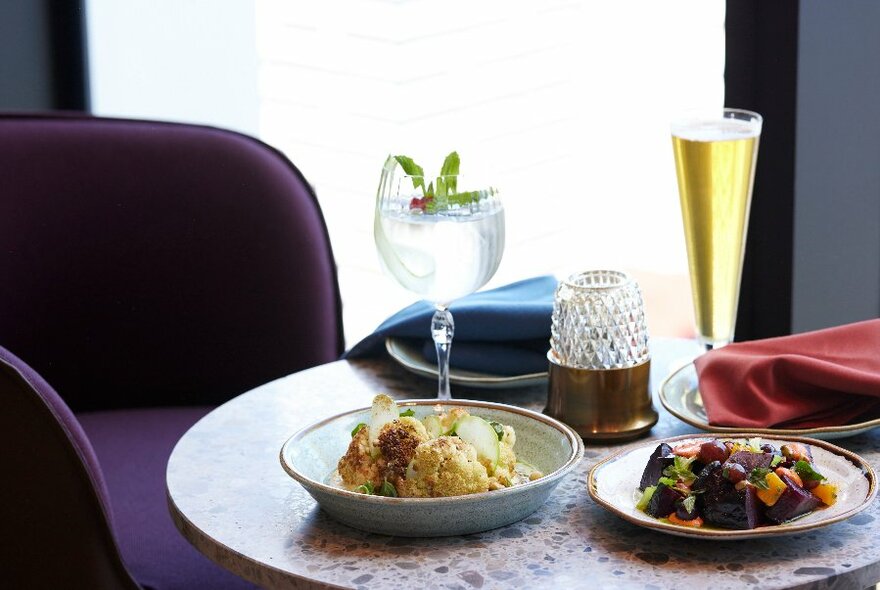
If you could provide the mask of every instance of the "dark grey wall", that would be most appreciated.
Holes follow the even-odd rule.
[[[860,0],[840,0],[833,2],[803,0],[800,5],[795,182],[795,209],[792,316],[792,332],[801,332],[880,316],[880,32],[880,3]]]
[[[0,110],[39,110],[50,109],[53,105],[52,66],[50,51],[50,30],[46,3],[39,0],[1,0],[0,5]]]

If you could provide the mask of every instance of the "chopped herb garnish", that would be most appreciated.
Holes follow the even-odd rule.
[[[403,411],[399,413],[400,418],[401,417],[411,417],[415,415],[415,413],[414,409],[410,408],[408,409]]]
[[[784,461],[784,457],[780,455],[774,455],[773,459],[772,459],[770,464],[771,468],[777,466]]]
[[[641,497],[637,503],[636,508],[643,511],[646,509],[655,491],[657,486],[648,486],[644,491]]]
[[[755,467],[748,477],[748,481],[756,487],[760,489],[769,489],[769,486],[766,481],[766,476],[770,473],[770,469],[762,467]]]
[[[363,484],[355,489],[355,492],[364,493],[362,494],[372,495],[374,492],[374,487],[371,481],[368,481]]]
[[[694,480],[696,477],[690,469],[691,464],[696,460],[696,457],[687,458],[676,455],[673,460],[673,464],[667,467],[663,471],[663,475],[675,480],[681,480],[687,482]]]
[[[359,423],[351,432],[352,439],[354,437],[355,437],[360,430],[367,426],[365,423]]]
[[[682,505],[689,514],[693,512],[695,508],[696,500],[697,499],[695,495],[690,495],[682,501]]]
[[[383,483],[378,492],[378,495],[388,497],[397,497],[398,495],[396,489],[393,484],[384,479]]]
[[[662,477],[658,479],[658,483],[663,484],[669,487],[674,487],[677,481],[668,477]]]
[[[395,486],[386,480],[385,479],[378,490],[375,489],[371,481],[368,481],[354,489],[354,491],[368,495],[376,495],[388,497],[396,497],[398,496]]]
[[[812,465],[812,464],[804,460],[798,460],[794,466],[794,470],[804,481],[818,481],[825,480],[826,477],[817,472]]]
[[[503,439],[504,431],[503,425],[495,421],[489,421],[489,423],[495,431],[499,441]]]

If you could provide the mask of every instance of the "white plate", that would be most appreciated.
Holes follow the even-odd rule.
[[[746,428],[710,425],[702,401],[698,387],[698,377],[693,363],[688,363],[672,373],[659,386],[659,395],[662,405],[672,414],[683,421],[699,429],[731,435],[741,435],[745,433],[754,433],[762,435],[791,436],[807,436],[826,440],[844,438],[863,433],[880,426],[880,419],[872,420],[848,425],[798,429],[762,428]]]
[[[468,495],[436,498],[410,498],[373,496],[347,491],[329,484],[328,479],[351,441],[351,431],[359,423],[369,421],[370,408],[363,408],[334,416],[303,429],[289,439],[281,449],[280,460],[285,471],[302,485],[331,517],[351,527],[381,534],[411,537],[426,537],[469,534],[500,527],[521,520],[539,508],[565,476],[578,464],[584,453],[583,441],[571,428],[549,417],[519,407],[480,401],[455,400],[441,405],[448,407],[464,407],[471,413],[512,426],[516,433],[515,452],[519,460],[534,466],[545,475],[537,480],[498,490]],[[433,412],[438,400],[398,401],[400,409],[412,409],[418,419]]]
[[[635,508],[636,494],[641,477],[650,455],[660,443],[683,443],[709,440],[713,438],[731,438],[721,434],[713,433],[702,436],[688,435],[644,442],[608,457],[592,468],[588,480],[588,490],[591,497],[608,510],[634,524],[678,536],[719,540],[732,540],[789,535],[819,528],[850,518],[870,505],[877,492],[875,473],[868,463],[855,454],[830,443],[809,438],[762,436],[763,440],[770,442],[778,447],[785,443],[796,442],[810,445],[817,470],[840,487],[835,505],[811,513],[790,523],[760,527],[747,530],[732,530],[716,528],[692,528],[661,521]]]
[[[450,383],[458,385],[480,388],[502,388],[523,387],[545,383],[548,377],[547,372],[508,376],[501,376],[450,368]],[[411,340],[392,338],[388,337],[385,341],[386,349],[391,357],[409,371],[427,377],[437,379],[438,375],[436,364],[428,363],[422,354],[420,346],[415,344]]]

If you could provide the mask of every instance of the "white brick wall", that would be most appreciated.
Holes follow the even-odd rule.
[[[560,274],[598,266],[683,275],[686,267],[667,121],[669,111],[682,106],[721,105],[723,98],[723,0],[150,0],[88,0],[87,7],[93,101],[96,113],[206,123],[253,133],[286,152],[316,188],[329,225],[339,266],[349,345],[414,297],[381,274],[372,240],[372,208],[381,166],[388,152],[410,154],[429,170],[436,170],[447,152],[458,149],[464,170],[501,189],[507,208],[507,247],[501,267],[489,287],[545,272]]]
[[[287,1],[258,1],[256,19],[259,58],[260,135],[289,154],[316,187],[329,224],[340,269],[349,346],[391,313],[415,299],[380,271],[372,240],[372,206],[381,166],[388,152],[409,154],[430,170],[438,169],[444,155],[455,148],[462,155],[462,170],[477,174],[501,188],[507,210],[507,247],[502,265],[490,286],[541,273],[562,274],[599,265],[677,274],[687,273],[666,115],[675,107],[723,103],[723,1],[690,2],[535,0]]]

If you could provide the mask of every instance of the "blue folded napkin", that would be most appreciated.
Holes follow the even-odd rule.
[[[449,308],[454,320],[455,328],[450,358],[451,367],[504,376],[546,372],[554,294],[558,281],[552,276],[542,276],[521,281],[492,290],[475,293],[452,303]],[[376,330],[348,351],[343,358],[354,358],[375,355],[383,351],[386,337],[417,339],[423,341],[423,354],[428,361],[436,365],[436,355],[430,333],[431,319],[435,311],[433,306],[423,300],[403,309],[383,322]]]

